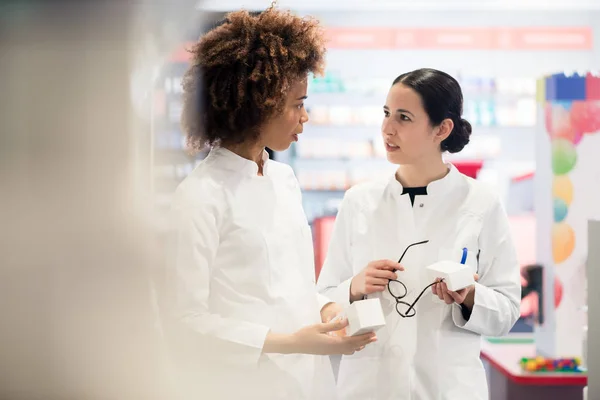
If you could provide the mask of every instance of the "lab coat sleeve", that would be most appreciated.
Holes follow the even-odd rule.
[[[319,306],[319,310],[322,310],[324,306],[334,301],[329,298],[330,297],[325,296],[320,293],[317,293],[317,299]]]
[[[226,318],[211,312],[209,305],[211,267],[214,261],[220,240],[219,233],[220,216],[217,205],[207,204],[175,210],[174,215],[174,236],[172,266],[173,270],[173,303],[175,323],[181,325],[186,334],[183,338],[192,342],[192,347],[201,347],[204,354],[215,353],[219,361],[239,365],[252,365],[258,363],[269,327],[241,320]]]
[[[509,332],[519,317],[520,313],[521,288],[520,281],[520,269],[506,214],[499,201],[496,201],[484,218],[479,240],[480,251],[478,272],[479,280],[475,285],[475,292],[474,305],[468,322],[464,319],[459,305],[453,304],[452,314],[454,322],[458,327],[486,336],[503,336]]]
[[[353,277],[353,273],[351,251],[351,230],[352,206],[347,194],[344,198],[338,212],[334,225],[328,249],[327,255],[318,280],[317,285],[318,291],[343,307],[350,305],[350,285]]]

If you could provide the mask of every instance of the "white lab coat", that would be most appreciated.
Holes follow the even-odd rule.
[[[313,247],[310,228],[302,208],[299,186],[291,167],[273,161],[264,153],[264,176],[257,176],[257,164],[221,148],[215,148],[178,187],[173,204],[174,238],[168,271],[172,299],[169,335],[184,399],[318,399],[335,397],[335,383],[328,356],[261,354],[267,332],[292,333],[305,326],[320,322],[320,308],[329,300],[316,292]]]
[[[414,208],[408,195],[402,195],[403,188],[393,175],[388,181],[359,184],[346,193],[336,220],[326,260],[319,277],[318,286],[322,293],[341,304],[348,305],[350,280],[371,261],[381,259],[398,260],[407,245],[429,239],[429,244],[414,247],[407,251],[402,263],[407,270],[399,273],[399,278],[407,287],[408,293],[404,301],[411,303],[430,282],[424,268],[438,260],[449,259],[460,261],[463,247],[468,249],[467,263],[480,277],[475,290],[475,305],[469,320],[464,321],[459,305],[447,305],[429,291],[417,302],[415,318],[402,318],[395,311],[395,301],[387,291],[369,296],[381,298],[387,325],[378,332],[378,342],[351,356],[344,356],[341,361],[338,379],[338,395],[340,399],[376,400],[481,400],[489,398],[485,373],[479,357],[481,335],[497,336],[507,334],[519,316],[520,292],[520,271],[506,216],[498,199],[484,188],[482,184],[463,175],[450,165],[450,172],[442,179],[431,183],[427,189],[428,195],[416,196]]]

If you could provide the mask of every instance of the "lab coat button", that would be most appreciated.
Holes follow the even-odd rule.
[[[423,208],[424,206],[424,204],[422,203],[420,203],[420,208]]]

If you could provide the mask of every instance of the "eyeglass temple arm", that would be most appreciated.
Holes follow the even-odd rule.
[[[443,278],[442,280],[434,282],[426,286],[421,292],[418,296],[413,302],[413,303],[409,305],[409,307],[405,313],[406,316],[412,310],[413,310],[416,304],[429,288],[434,285],[438,283],[443,282]]]
[[[426,240],[424,241],[423,241],[411,244],[408,246],[406,248],[402,254],[399,260],[398,259],[398,263],[402,263],[401,262],[403,258],[407,252],[411,247],[419,245],[428,243],[430,241]]]

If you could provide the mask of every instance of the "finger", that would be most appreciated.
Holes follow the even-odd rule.
[[[474,278],[475,282],[478,282],[479,278],[479,275],[478,274],[474,274]]]
[[[366,346],[362,346],[357,349],[355,350],[358,352],[363,350]]]
[[[337,331],[342,329],[348,326],[348,322],[347,318],[341,318],[341,319],[331,322],[319,324],[319,332],[324,333]]]
[[[369,344],[374,342],[377,339],[372,339],[366,340],[362,339],[364,340],[356,341],[355,341],[349,344],[349,347],[350,345],[352,349],[356,349],[361,347],[365,347]]]
[[[389,280],[390,279],[374,278],[367,278],[366,281],[367,285],[376,286],[385,286],[388,284]]]
[[[463,304],[461,303],[464,302],[465,299],[470,290],[470,288],[464,288],[466,289],[462,289],[456,292],[454,292],[458,295],[457,297],[459,300],[459,304]]]
[[[366,345],[374,342],[378,340],[375,334],[371,332],[363,335],[354,336],[352,337],[348,337],[352,347],[355,348],[362,346],[366,346]]]
[[[348,338],[349,341],[354,341],[356,342],[365,341],[365,343],[374,338],[376,338],[376,336],[375,332],[368,332],[366,333],[349,337]]]
[[[448,305],[454,303],[454,299],[447,293],[445,293],[444,296],[444,302]]]
[[[448,291],[448,294],[452,297],[453,301],[457,303],[458,304],[462,304],[464,300],[465,295],[460,293],[463,291],[456,292]]]
[[[394,261],[390,260],[379,260],[371,263],[372,266],[376,269],[384,269],[392,271],[399,269],[403,269],[403,267],[398,263]]]
[[[395,272],[387,270],[376,269],[372,271],[371,272],[370,277],[389,280],[395,280],[399,277],[398,276]]]
[[[446,284],[443,282],[441,282],[441,288],[443,295],[443,300],[444,300],[446,304],[451,304],[455,301],[454,300],[451,295],[450,297],[449,291]]]
[[[439,299],[443,301],[444,299],[442,284],[443,283],[439,283],[435,286],[437,286],[436,291],[437,289],[438,297]]]
[[[396,270],[401,271],[405,271],[405,267],[400,264],[397,263],[397,265]]]
[[[370,294],[378,292],[382,292],[385,291],[387,286],[385,285],[367,285],[365,288],[365,294]]]
[[[440,278],[436,278],[435,283],[436,284],[432,285],[432,291],[434,294],[434,295],[439,297],[439,282],[441,281]]]
[[[440,282],[440,290],[442,294],[442,297],[444,301],[446,304],[450,304],[454,301],[450,295],[449,296],[449,291],[445,282]]]

